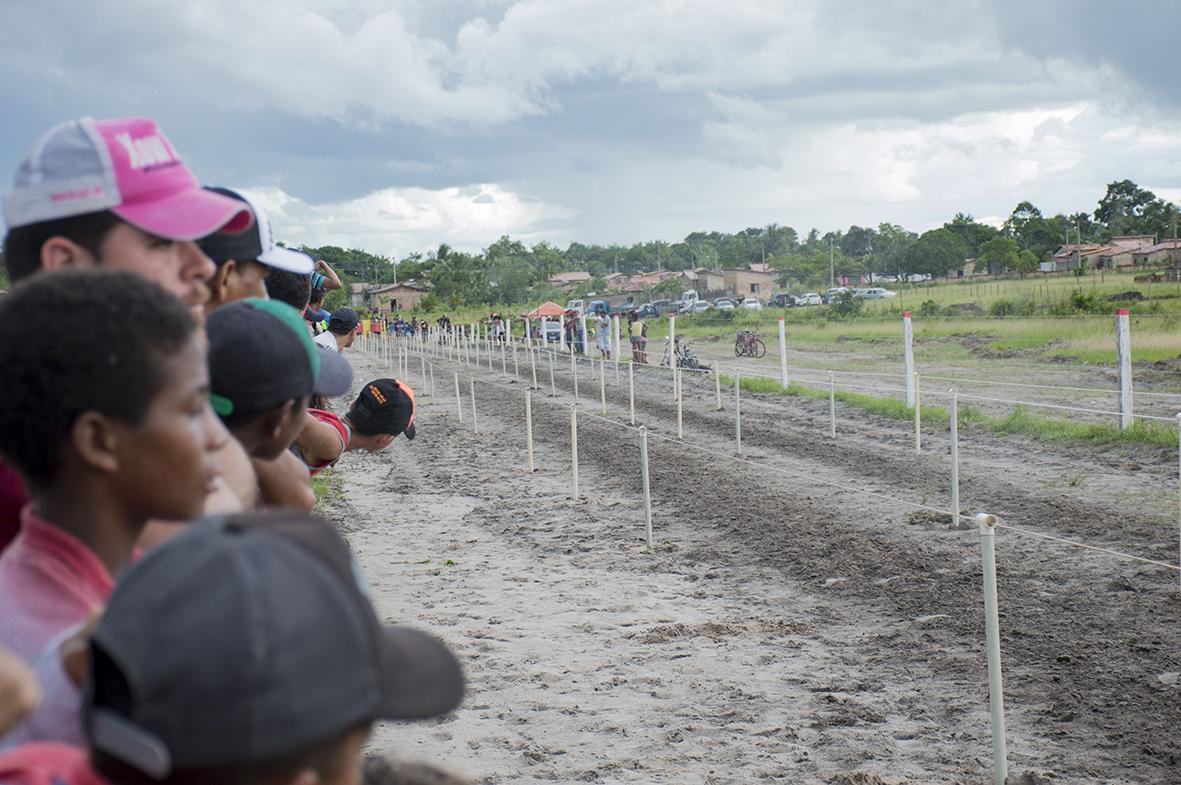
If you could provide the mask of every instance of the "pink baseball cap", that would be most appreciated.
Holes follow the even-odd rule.
[[[54,126],[35,143],[17,170],[12,189],[4,194],[4,219],[9,228],[108,210],[138,229],[173,240],[196,240],[218,231],[240,232],[249,227],[254,217],[242,202],[202,189],[194,176],[152,119],[139,117],[98,120],[87,117]]]

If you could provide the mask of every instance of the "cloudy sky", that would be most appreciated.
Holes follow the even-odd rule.
[[[655,239],[677,241],[693,230],[733,231],[774,222],[805,232],[891,221],[921,232],[961,211],[997,221],[1025,198],[1049,213],[1093,208],[1108,181],[1126,178],[1181,201],[1181,84],[1172,61],[1181,8],[1176,0],[1054,0],[977,2],[617,0],[112,0],[2,0],[0,12],[0,171],[7,182],[30,143],[51,124],[80,115],[155,117],[204,182],[250,189],[271,208],[280,239],[295,243],[334,243],[398,257],[445,243],[476,251],[504,233],[525,241],[625,243]]]

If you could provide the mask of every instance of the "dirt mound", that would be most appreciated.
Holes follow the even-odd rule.
[[[901,780],[888,780],[878,775],[861,771],[856,771],[851,773],[839,775],[830,781],[833,785],[906,785],[906,782]]]
[[[933,511],[923,510],[918,510],[908,515],[906,521],[909,525],[949,527],[952,521],[950,513],[938,513]]]
[[[677,623],[655,627],[640,637],[640,641],[646,643],[664,643],[672,640],[695,637],[706,637],[716,642],[726,637],[758,635],[777,637],[782,636],[811,634],[815,630],[809,625],[775,619],[753,619],[742,622],[732,623],[711,621],[694,624]]]

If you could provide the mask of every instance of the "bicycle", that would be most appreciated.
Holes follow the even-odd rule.
[[[704,363],[681,337],[677,336],[675,340],[676,347],[675,352],[677,367],[699,370],[710,370],[711,366]],[[667,366],[669,362],[668,339],[664,338],[664,351],[660,362],[660,366]]]
[[[744,357],[761,358],[765,356],[766,352],[766,347],[763,341],[759,339],[755,333],[743,330],[737,333],[734,350],[737,357]]]

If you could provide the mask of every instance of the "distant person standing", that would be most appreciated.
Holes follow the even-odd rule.
[[[632,349],[633,362],[643,363],[647,363],[646,354],[647,330],[646,323],[641,319],[636,311],[631,311],[628,316],[629,326],[629,337]]]
[[[606,312],[600,310],[595,318],[596,343],[604,359],[611,360],[611,320]]]

